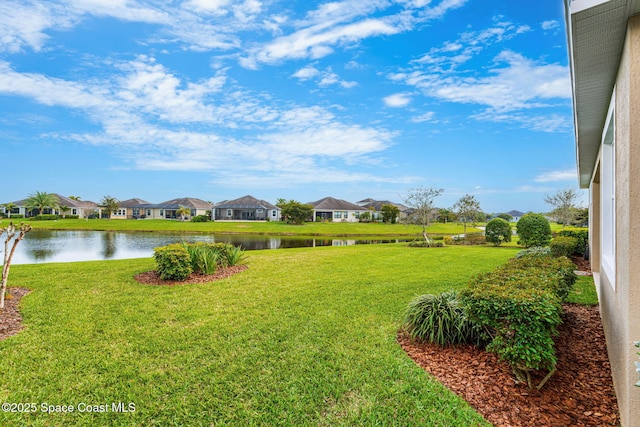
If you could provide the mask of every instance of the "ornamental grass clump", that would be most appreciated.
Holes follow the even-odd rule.
[[[154,256],[157,266],[157,271],[161,278],[165,280],[185,280],[194,272],[206,275],[214,274],[218,268],[224,268],[240,264],[245,261],[245,252],[241,248],[225,243],[207,243],[203,242],[191,243],[183,242],[156,248]]]
[[[442,346],[446,346],[469,343],[479,345],[483,342],[482,329],[476,324],[470,321],[459,302],[456,292],[451,291],[436,295],[428,294],[417,297],[408,306],[404,315],[404,328],[412,340],[423,342],[431,342]]]

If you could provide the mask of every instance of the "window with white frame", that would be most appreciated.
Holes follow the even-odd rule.
[[[601,189],[601,227],[600,231],[602,267],[615,291],[616,265],[616,204],[615,191],[616,193],[615,166],[615,106],[613,100],[609,109],[602,140],[601,163],[600,171]]]

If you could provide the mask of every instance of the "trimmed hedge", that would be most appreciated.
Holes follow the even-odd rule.
[[[566,258],[556,258],[549,256],[525,256],[513,260],[489,273],[480,275],[473,279],[460,294],[460,301],[470,320],[491,333],[492,339],[487,347],[488,351],[494,352],[503,360],[510,364],[516,377],[522,381],[526,381],[530,388],[541,388],[556,370],[557,359],[555,354],[553,337],[557,334],[557,327],[561,322],[562,302],[567,296],[577,277],[573,272],[573,263]],[[530,371],[547,370],[548,374],[536,387],[532,383]]]
[[[575,250],[574,255],[582,255],[585,253],[588,246],[588,240],[589,238],[587,229],[573,228],[568,228],[557,232],[557,236],[570,237],[576,238],[577,242]]]
[[[491,243],[496,246],[498,246],[504,242],[511,242],[512,232],[511,226],[508,221],[502,218],[495,218],[487,223],[485,230],[485,237],[487,242]]]
[[[154,256],[157,266],[157,272],[162,280],[176,280],[181,281],[187,279],[190,275],[192,273],[191,258],[185,247],[179,243],[169,245],[155,248],[154,251]]]
[[[539,214],[528,213],[522,216],[520,220],[516,223],[517,232],[519,239],[518,243],[523,246],[527,247],[538,246],[544,246],[548,245],[552,238],[552,234],[549,222],[545,217]]]
[[[551,241],[550,246],[552,253],[556,256],[561,256],[568,257],[576,253],[576,249],[578,244],[578,239],[574,237],[566,236],[557,236]]]

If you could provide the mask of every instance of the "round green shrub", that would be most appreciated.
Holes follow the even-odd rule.
[[[157,269],[156,270],[161,279],[166,280],[176,280],[181,281],[187,279],[193,271],[192,268],[191,258],[187,250],[182,244],[177,243],[161,247],[154,248],[154,258],[156,262]]]
[[[508,221],[502,218],[498,217],[488,222],[485,231],[485,235],[486,241],[495,245],[495,246],[499,246],[503,242],[511,242],[512,231],[511,226]]]
[[[467,343],[479,345],[483,342],[482,329],[468,319],[463,308],[458,304],[457,293],[451,291],[436,295],[429,294],[420,296],[409,303],[404,315],[404,322],[405,330],[413,340],[424,342],[430,342],[445,346]]]
[[[564,236],[557,236],[551,241],[550,246],[551,251],[553,255],[560,257],[561,256],[569,257],[575,253],[578,243],[578,239],[574,237]]]
[[[543,215],[530,213],[522,216],[516,226],[519,239],[519,244],[526,247],[539,246],[547,246],[551,240],[552,236],[550,225],[548,220]]]

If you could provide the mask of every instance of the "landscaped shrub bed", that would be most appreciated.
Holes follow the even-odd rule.
[[[567,228],[557,232],[557,236],[570,237],[576,238],[577,240],[576,246],[573,255],[582,255],[585,253],[588,246],[588,229],[572,228]]]
[[[555,258],[550,256],[519,257],[491,272],[476,276],[460,294],[460,301],[469,319],[488,331],[492,338],[486,349],[497,354],[512,367],[514,373],[519,380],[526,381],[530,388],[541,388],[556,370],[556,360],[553,337],[557,334],[557,326],[561,323],[562,303],[577,278],[573,272],[572,262],[565,258]],[[548,370],[547,376],[536,386],[532,383],[531,371]]]
[[[195,243],[178,243],[156,248],[154,250],[154,256],[157,266],[157,272],[162,279],[167,280],[184,280],[188,278],[192,272],[209,275],[215,273],[218,268],[223,268],[233,266],[242,263],[245,257],[244,249],[225,243],[212,243],[199,242]]]

